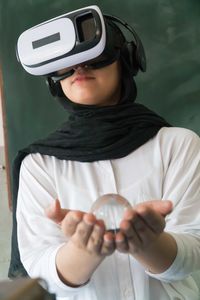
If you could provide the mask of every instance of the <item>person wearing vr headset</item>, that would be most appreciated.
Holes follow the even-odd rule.
[[[49,89],[67,111],[69,117],[62,127],[45,139],[36,142],[19,152],[14,164],[13,219],[12,254],[9,272],[10,277],[22,276],[41,277],[47,280],[50,290],[57,294],[58,299],[94,300],[135,299],[140,300],[199,299],[200,293],[193,274],[200,270],[200,204],[199,200],[200,186],[200,138],[193,132],[186,129],[173,127],[161,117],[142,105],[135,102],[137,91],[134,79],[139,70],[146,71],[146,62],[144,50],[140,39],[133,28],[118,18],[102,14],[98,6],[90,6],[58,17],[34,27],[21,35],[18,41],[18,58],[26,71],[34,75],[44,75],[47,79]],[[98,197],[107,193],[120,194],[130,202],[132,208],[125,211],[118,231],[114,233],[108,230],[103,222],[90,212],[91,206]],[[124,259],[129,254],[132,283],[127,280],[127,272],[124,266]],[[132,33],[133,40],[128,41],[119,26]],[[116,262],[121,272],[111,274]],[[109,257],[118,257],[109,263]],[[110,280],[114,274],[118,280]]]

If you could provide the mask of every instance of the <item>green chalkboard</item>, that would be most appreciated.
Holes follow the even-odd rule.
[[[15,44],[20,33],[30,27],[55,16],[88,5],[96,4],[106,13],[116,15],[124,19],[135,28],[142,40],[146,51],[148,72],[139,74],[136,79],[138,87],[138,102],[143,103],[159,113],[174,125],[189,128],[200,134],[200,5],[200,1],[196,0],[107,0],[101,1],[53,0],[0,0],[0,63],[2,68],[4,100],[9,156],[10,163],[18,150],[35,140],[46,135],[57,127],[66,117],[66,113],[49,93],[44,79],[27,74],[18,63],[15,56]]]

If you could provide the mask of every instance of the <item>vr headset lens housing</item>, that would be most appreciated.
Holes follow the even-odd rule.
[[[119,59],[120,55],[120,51],[118,50],[117,50],[112,53],[112,56],[110,56],[105,54],[99,55],[101,56],[97,58],[83,63],[82,64],[78,64],[89,69],[97,69],[102,68],[106,66],[111,64],[118,59]],[[48,75],[56,82],[64,79],[70,76],[74,73],[77,66],[72,66],[58,71]]]
[[[27,72],[34,75],[44,75],[55,74],[57,71],[90,61],[99,57],[105,49],[106,41],[106,28],[103,16],[100,10],[96,5],[84,8],[60,16],[40,24],[27,30],[23,33],[20,36],[17,43],[17,56],[22,65]]]

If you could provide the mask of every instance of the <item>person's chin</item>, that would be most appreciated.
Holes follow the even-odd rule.
[[[77,100],[76,102],[77,104],[88,105],[92,105],[90,106],[95,105],[99,105],[97,106],[102,105],[97,102],[93,100],[89,101],[88,99],[85,100]]]
[[[77,104],[90,105],[97,105],[101,104],[101,101],[95,97],[94,93],[93,92],[91,96],[91,94],[87,95],[87,94],[82,95],[82,94],[78,96],[75,99],[74,97],[74,102],[79,103]]]

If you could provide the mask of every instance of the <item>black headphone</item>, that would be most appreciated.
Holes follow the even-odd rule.
[[[133,27],[128,24],[124,21],[117,17],[110,15],[104,14],[103,16],[108,20],[112,21],[110,22],[118,23],[123,26],[133,35],[134,39],[134,40],[125,42],[123,47],[121,51],[121,55],[130,71],[132,76],[136,76],[139,70],[140,70],[145,73],[146,69],[146,58],[144,48],[142,43],[139,37],[133,28]],[[55,97],[56,96],[61,97],[65,96],[60,83],[59,81],[54,81],[51,77],[47,77],[47,78],[46,82],[52,95]]]
[[[104,17],[106,17],[106,19],[110,20],[115,23],[119,23],[119,24],[124,26],[133,36],[134,40],[130,42],[126,41],[124,47],[127,50],[128,54],[128,61],[132,75],[136,76],[139,70],[139,69],[143,72],[147,71],[146,70],[146,58],[144,48],[140,38],[139,37],[135,31],[132,26],[131,26],[121,19],[117,17],[110,15],[105,15],[104,13]]]

